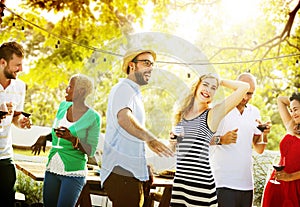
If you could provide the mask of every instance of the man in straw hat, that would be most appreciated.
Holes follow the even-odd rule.
[[[123,61],[122,71],[127,74],[127,78],[121,80],[112,89],[109,95],[106,115],[107,119],[106,131],[101,170],[100,176],[101,176],[102,185],[107,193],[109,198],[112,202],[114,207],[138,207],[143,205],[144,200],[143,183],[149,179],[149,174],[147,168],[145,149],[145,142],[151,150],[161,156],[173,156],[172,151],[155,137],[154,135],[145,128],[145,113],[140,90],[140,86],[148,84],[153,68],[153,64],[156,58],[156,53],[151,50],[145,50],[139,49],[128,51],[125,55]]]

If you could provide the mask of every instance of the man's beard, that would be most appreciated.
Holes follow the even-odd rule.
[[[240,107],[244,108],[243,107],[247,108],[248,101],[243,100],[236,106]]]
[[[7,65],[4,69],[4,74],[7,79],[16,79],[16,78],[13,74],[9,72],[9,68]]]
[[[143,74],[141,72],[137,72],[137,70],[134,74],[138,85],[142,86],[143,85],[147,85],[148,83],[148,82],[144,80]]]

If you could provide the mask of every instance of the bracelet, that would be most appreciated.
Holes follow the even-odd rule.
[[[76,138],[75,145],[73,145],[73,148],[78,150],[79,148],[78,143],[79,145],[79,140],[77,136]]]

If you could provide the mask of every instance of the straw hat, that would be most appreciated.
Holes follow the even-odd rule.
[[[127,73],[127,70],[129,62],[131,62],[134,58],[140,54],[145,53],[151,53],[151,55],[152,55],[155,62],[156,58],[156,54],[153,50],[141,49],[131,49],[133,50],[128,50],[124,56],[123,61],[122,71],[126,73]]]

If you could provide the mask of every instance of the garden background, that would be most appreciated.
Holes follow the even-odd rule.
[[[121,73],[122,56],[128,46],[146,46],[157,50],[158,57],[151,83],[142,91],[147,113],[147,127],[155,134],[163,139],[167,139],[172,123],[173,107],[186,89],[201,73],[208,71],[217,73],[221,78],[235,79],[240,72],[250,72],[257,77],[258,86],[251,103],[261,109],[261,115],[271,116],[272,128],[266,150],[277,151],[279,142],[285,132],[276,107],[276,96],[281,95],[290,95],[295,91],[299,91],[300,81],[299,65],[300,53],[300,35],[299,0],[243,0],[143,0],[139,1],[117,0],[15,0],[17,1],[1,0],[4,11],[0,28],[0,42],[11,41],[20,42],[26,49],[24,72],[18,76],[27,83],[25,110],[31,113],[33,125],[50,127],[58,105],[64,98],[64,91],[70,76],[76,73],[83,73],[93,77],[95,84],[95,91],[88,103],[102,115],[102,127],[101,132],[105,134],[107,97],[112,86],[126,74]],[[213,104],[221,100],[228,91],[220,90]]]

